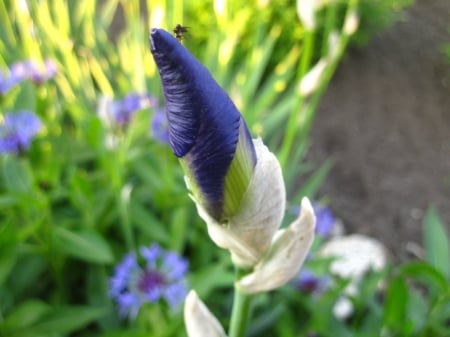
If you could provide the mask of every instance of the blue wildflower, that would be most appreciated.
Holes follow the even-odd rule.
[[[40,84],[52,78],[56,75],[57,71],[57,65],[53,60],[47,59],[42,65],[33,60],[27,60],[15,63],[10,67],[8,71],[4,72],[0,72],[0,94],[4,94],[16,85],[27,79],[32,80],[35,84]]]
[[[122,126],[127,126],[131,121],[135,113],[140,110],[149,107],[155,106],[156,100],[147,94],[130,93],[122,99],[120,100],[109,101],[105,111],[103,113],[107,115],[101,117],[105,118],[109,123],[110,121],[117,125]]]
[[[22,150],[28,149],[29,145],[36,134],[38,133],[42,126],[40,119],[33,113],[29,111],[22,111],[15,113],[8,113],[3,116],[3,123],[0,124],[0,153],[6,154],[7,153],[18,153]]]
[[[40,84],[54,77],[57,72],[57,68],[56,64],[53,60],[47,59],[41,64],[34,60],[27,60],[23,61],[13,64],[10,68],[10,76],[18,82],[28,79],[32,80],[35,83]]]
[[[329,286],[330,282],[329,277],[325,276],[318,276],[308,269],[304,268],[300,270],[297,276],[292,282],[295,288],[296,288],[304,293],[309,294],[321,294]]]
[[[9,74],[2,71],[0,71],[0,95],[4,95],[6,93],[13,87],[17,84],[17,80],[16,82]]]
[[[45,60],[43,65],[38,64],[35,62],[30,62],[28,70],[28,76],[34,83],[39,84],[43,83],[53,78],[57,73],[57,64],[52,60],[49,59]]]
[[[159,108],[155,110],[152,120],[151,125],[151,131],[154,138],[162,143],[167,144],[169,144],[169,138],[168,123],[166,115],[163,109]]]
[[[187,293],[187,286],[184,277],[188,268],[188,262],[177,254],[173,252],[164,250],[156,243],[149,247],[141,247],[139,253],[145,262],[145,266],[140,266],[137,261],[135,254],[131,253],[127,254],[119,265],[116,267],[114,275],[110,280],[110,296],[118,303],[120,315],[124,317],[135,318],[141,306],[145,303],[155,303],[162,300],[166,302],[172,309],[176,308],[184,299]]]
[[[331,234],[335,223],[335,219],[332,210],[329,208],[321,205],[317,203],[313,203],[313,207],[316,218],[316,234],[324,238],[327,237]]]
[[[236,213],[241,206],[240,202],[252,176],[256,162],[256,154],[250,134],[242,116],[224,90],[218,85],[209,72],[196,58],[169,33],[160,29],[152,29],[150,37],[151,50],[162,80],[169,131],[169,141],[174,153],[180,160],[190,184],[190,188],[195,198],[213,218],[221,222]]]

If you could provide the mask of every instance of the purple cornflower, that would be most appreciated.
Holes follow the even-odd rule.
[[[151,132],[154,138],[162,143],[167,144],[169,144],[169,138],[168,123],[166,115],[163,109],[159,108],[155,110],[152,120],[151,125]]]
[[[34,60],[27,60],[15,63],[10,67],[8,71],[4,72],[0,72],[0,94],[4,94],[10,90],[11,88],[25,80],[30,79],[36,84],[40,84],[52,78],[56,75],[57,71],[57,65],[53,60],[47,59],[42,65]]]
[[[21,111],[16,113],[8,113],[3,116],[3,123],[0,124],[0,153],[6,154],[7,153],[18,153],[22,150],[27,149],[35,135],[38,133],[42,126],[40,119],[33,113],[29,111]]]
[[[39,84],[40,84],[52,78],[56,75],[57,71],[57,66],[55,62],[52,60],[49,59],[45,60],[43,65],[40,65],[34,62],[30,64],[28,76],[34,83]]]
[[[152,107],[156,105],[156,99],[147,94],[130,93],[127,96],[120,100],[115,100],[105,99],[100,105],[98,111],[100,118],[104,120],[107,124],[123,126],[127,126],[131,121],[135,113],[140,110],[148,107]]]
[[[184,299],[187,293],[187,286],[184,277],[188,268],[188,262],[183,258],[174,252],[163,250],[158,244],[154,244],[149,247],[141,247],[139,251],[141,256],[145,261],[145,265],[141,267],[138,263],[135,254],[131,253],[127,254],[119,265],[116,267],[114,275],[110,280],[110,296],[118,303],[120,316],[124,317],[135,318],[141,306],[146,302],[155,303],[161,300],[165,301],[172,309],[176,308]]]
[[[334,216],[330,208],[321,205],[317,203],[313,203],[313,207],[316,218],[316,234],[324,238],[329,236],[332,232],[335,221]]]
[[[304,293],[309,294],[319,294],[323,292],[328,286],[330,282],[329,278],[326,276],[318,276],[306,268],[302,268],[298,275],[292,282],[293,286]]]
[[[6,93],[20,81],[16,81],[18,80],[14,78],[8,73],[6,73],[2,71],[0,71],[0,95],[4,95]]]

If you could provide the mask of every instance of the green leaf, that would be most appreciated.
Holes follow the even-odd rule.
[[[112,263],[114,259],[112,251],[106,240],[98,233],[92,230],[85,229],[78,231],[74,231],[61,227],[56,227],[53,232],[53,238],[57,248],[69,255],[91,263]]]
[[[170,244],[169,246],[171,250],[178,251],[182,251],[186,243],[187,237],[188,237],[187,233],[189,229],[189,209],[186,207],[181,207],[181,206],[175,209],[174,209],[171,215],[170,228],[169,226],[170,232]]]
[[[17,239],[15,231],[11,224],[0,225],[0,286],[5,282],[15,264],[17,257]]]
[[[323,183],[331,169],[333,165],[333,160],[328,160],[322,164],[320,168],[315,171],[302,186],[301,191],[297,194],[302,197],[306,196],[313,199],[315,196],[318,190],[323,184]]]
[[[4,324],[5,330],[13,334],[15,331],[26,328],[34,324],[40,320],[43,315],[47,313],[50,309],[49,305],[41,301],[32,299],[25,302],[17,306],[6,318]]]
[[[410,277],[420,282],[430,288],[435,293],[440,293],[446,291],[448,286],[448,282],[442,274],[429,264],[424,262],[418,262],[417,261],[404,264],[399,268],[399,275],[406,277]]]
[[[21,110],[25,110],[36,111],[36,97],[35,88],[34,84],[30,81],[25,81],[21,83],[21,84],[19,93],[15,101],[15,103],[14,110],[18,111]]]
[[[31,335],[47,335],[64,334],[72,332],[84,327],[88,324],[104,316],[106,312],[105,308],[98,308],[86,306],[75,306],[71,307],[54,308],[40,319],[37,323],[30,327]]]
[[[428,309],[427,304],[421,293],[417,291],[411,291],[409,295],[408,316],[409,321],[413,323],[416,332],[422,329],[428,319],[427,314]]]
[[[436,209],[434,207],[430,207],[425,215],[424,224],[424,242],[426,253],[426,260],[444,275],[448,279],[450,279],[450,250],[449,237],[439,216]]]
[[[133,225],[141,231],[146,237],[161,243],[167,243],[170,237],[166,226],[149,210],[147,210],[145,206],[138,201],[130,203],[129,207],[130,209],[130,214]]]
[[[226,287],[233,283],[234,279],[234,274],[229,268],[228,263],[223,262],[210,265],[197,271],[190,279],[190,283],[192,286],[192,288],[197,290],[198,294],[201,298],[207,298],[214,289],[222,287]]]
[[[401,327],[405,320],[407,307],[408,303],[408,291],[405,280],[400,277],[396,277],[390,281],[387,291],[385,303],[384,314],[384,321],[387,326],[396,330],[396,328],[401,328]]]
[[[5,156],[3,163],[3,178],[7,189],[13,192],[19,192],[24,193],[29,192],[32,188],[32,178],[31,173],[29,169],[25,164],[25,163],[18,158],[14,156]]]

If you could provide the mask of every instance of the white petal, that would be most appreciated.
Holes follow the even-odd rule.
[[[354,310],[352,301],[347,297],[343,296],[338,299],[333,307],[333,313],[335,317],[341,320],[344,320],[351,316]]]
[[[310,69],[308,73],[304,75],[300,82],[299,89],[300,94],[305,97],[309,95],[314,92],[317,88],[320,82],[322,75],[328,64],[328,60],[323,58],[322,58]]]
[[[188,337],[227,337],[221,325],[215,317],[198,297],[195,291],[191,290],[186,299],[184,309],[184,319]]]
[[[243,292],[252,293],[275,289],[285,284],[297,274],[307,255],[314,239],[315,217],[313,209],[308,199],[303,197],[301,208],[301,213],[298,219],[293,222],[289,227],[278,231],[267,255],[255,267],[252,273],[247,275],[237,282],[237,286],[240,287]]]
[[[243,267],[253,267],[269,249],[274,235],[281,223],[285,210],[285,188],[280,165],[277,159],[267,148],[260,139],[255,139],[254,143],[257,156],[257,162],[254,174],[243,197],[241,209],[226,223],[220,224],[210,217],[197,202],[198,214],[204,219],[208,226],[208,232],[212,240],[220,247],[230,250],[233,261],[236,265]]]
[[[315,16],[315,9],[317,0],[297,0],[297,13],[299,17],[300,20],[305,28],[309,30],[313,30],[314,29],[316,25]]]
[[[359,17],[356,11],[352,11],[346,18],[344,24],[343,30],[345,34],[349,35],[353,35],[356,31],[358,29],[359,23]]]
[[[333,257],[337,259],[331,265],[331,272],[345,278],[357,279],[370,269],[379,270],[386,266],[388,253],[386,248],[378,241],[372,238],[358,234],[354,234],[349,236],[337,237],[327,242],[320,248],[319,255],[327,257]]]

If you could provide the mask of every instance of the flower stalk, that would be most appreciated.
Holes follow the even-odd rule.
[[[237,287],[235,285],[235,289],[233,302],[233,306],[228,337],[244,337],[247,330],[248,325],[251,311],[251,303],[252,295],[247,294]],[[247,274],[249,270],[238,268],[236,270],[236,279],[238,280]]]

